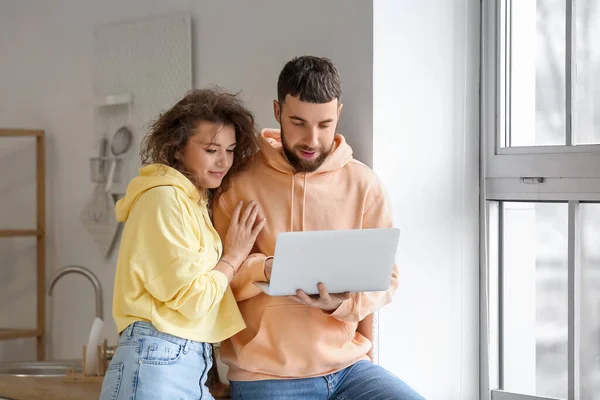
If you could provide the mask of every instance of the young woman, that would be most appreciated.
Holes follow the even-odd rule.
[[[113,313],[120,335],[118,348],[106,372],[100,399],[213,399],[205,385],[207,374],[212,364],[211,343],[222,341],[246,327],[228,284],[249,253],[265,221],[256,203],[238,204],[232,211],[232,222],[222,243],[211,222],[209,205],[226,189],[230,177],[242,169],[257,147],[253,116],[235,96],[214,90],[194,90],[154,122],[142,145],[142,166],[138,176],[129,183],[126,194],[116,205],[116,218],[125,224],[118,258],[113,299]]]

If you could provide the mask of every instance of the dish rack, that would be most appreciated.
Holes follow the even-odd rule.
[[[63,378],[63,382],[71,383],[84,382],[102,382],[109,363],[109,349],[107,345],[107,340],[104,341],[102,345],[98,345],[96,350],[97,356],[97,362],[96,367],[98,372],[93,374],[86,371],[86,359],[87,347],[85,344],[82,348],[82,371],[78,373],[74,367],[66,371],[65,377]]]

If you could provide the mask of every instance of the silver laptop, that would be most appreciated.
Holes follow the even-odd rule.
[[[262,291],[272,296],[296,295],[296,290],[300,289],[309,294],[318,294],[317,284],[322,281],[329,293],[384,291],[389,288],[399,240],[400,230],[396,228],[371,229],[283,232],[277,236],[270,283],[259,282],[255,283]]]

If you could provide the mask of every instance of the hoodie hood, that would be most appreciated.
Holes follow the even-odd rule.
[[[310,186],[309,182],[313,176],[323,174],[341,169],[354,158],[352,157],[353,151],[342,135],[336,133],[334,140],[333,149],[323,163],[316,171],[303,174],[297,177],[296,172],[284,155],[281,137],[281,131],[277,129],[266,129],[261,132],[261,137],[259,143],[261,153],[265,159],[267,165],[274,169],[290,176],[290,195],[291,201],[289,219],[289,231],[304,230],[305,215],[306,207],[306,193],[310,190]],[[301,215],[300,226],[294,224],[295,207],[295,183],[296,179],[303,179],[304,183],[300,205]]]
[[[261,133],[259,144],[260,149],[268,164],[273,168],[281,172],[288,174],[294,174],[295,172],[293,168],[285,157],[282,146],[281,137],[281,131],[278,129],[264,129]],[[347,143],[344,137],[339,134],[335,134],[334,143],[332,151],[319,168],[315,171],[307,174],[308,175],[329,172],[342,168],[352,159],[353,152],[351,147]]]
[[[139,175],[130,181],[126,191],[126,195],[116,203],[116,220],[123,223],[127,220],[130,210],[141,195],[150,189],[161,186],[173,186],[183,191],[193,202],[197,203],[203,200],[198,190],[190,180],[177,170],[166,165],[160,164],[150,164],[139,169]]]

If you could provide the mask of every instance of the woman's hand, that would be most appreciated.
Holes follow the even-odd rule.
[[[228,230],[224,240],[224,248],[222,260],[231,265],[236,271],[248,256],[255,242],[258,235],[265,225],[266,220],[263,216],[257,203],[252,201],[242,210],[243,203],[241,200],[234,209]]]

